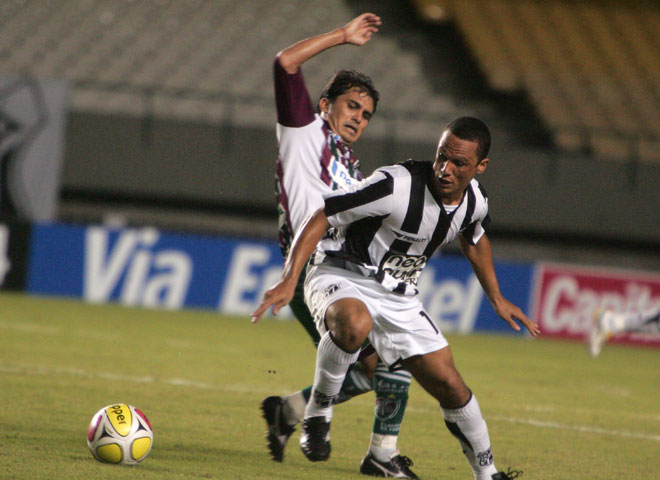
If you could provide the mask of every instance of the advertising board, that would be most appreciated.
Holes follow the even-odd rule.
[[[36,224],[33,230],[27,290],[31,293],[77,297],[93,303],[116,302],[124,305],[171,309],[192,308],[214,309],[224,313],[248,316],[257,306],[264,292],[280,278],[283,261],[276,242],[168,233],[151,228],[117,229],[98,226],[48,224]],[[432,257],[419,280],[420,295],[430,315],[445,332],[468,332],[479,330],[513,333],[509,326],[498,318],[487,300],[467,260],[461,256]],[[527,264],[495,263],[502,290],[510,300],[525,309],[529,304],[532,266]],[[280,312],[279,317],[286,318],[292,314],[288,308]]]
[[[660,308],[660,275],[639,271],[627,271],[607,268],[541,263],[536,265],[533,311],[533,319],[539,323],[543,335],[580,340],[584,339],[590,330],[593,319],[593,312],[599,307],[613,310],[617,312],[644,312]],[[660,346],[660,334],[636,333],[627,333],[615,336],[611,341]]]

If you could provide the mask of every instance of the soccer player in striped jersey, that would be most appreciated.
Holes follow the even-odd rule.
[[[280,247],[286,257],[293,235],[307,217],[323,205],[323,195],[341,187],[347,187],[362,180],[359,164],[350,147],[360,138],[376,109],[379,96],[369,77],[354,71],[338,71],[321,94],[316,113],[303,79],[301,65],[311,58],[332,47],[343,44],[362,45],[368,42],[381,23],[377,15],[366,13],[357,17],[343,27],[318,36],[305,39],[285,49],[275,57],[274,78],[277,113],[277,135],[279,146],[276,180],[278,201]],[[375,475],[417,478],[410,469],[411,461],[398,453],[397,439],[405,409],[411,378],[410,372],[402,371],[392,374],[378,360],[372,349],[365,349],[362,361],[351,368],[339,392],[339,402],[375,389],[377,406],[368,455],[374,457]],[[274,461],[282,461],[286,444],[296,424],[300,422],[312,390],[310,386],[284,397],[270,396],[262,402],[261,408],[268,427],[267,437],[269,450]],[[290,305],[296,317],[317,344],[320,339],[314,321],[304,301],[302,274]]]
[[[600,353],[605,343],[615,335],[626,332],[645,333],[660,333],[660,307],[642,312],[635,312],[621,313],[608,309],[598,308],[593,315],[593,325],[588,338],[588,344],[590,353],[593,357],[597,357]]]
[[[517,477],[521,472],[498,472],[495,466],[488,431],[475,396],[457,371],[447,342],[416,296],[418,278],[428,259],[438,247],[458,238],[461,246],[495,311],[515,330],[520,330],[520,321],[534,337],[540,332],[538,326],[501,294],[493,263],[490,243],[485,232],[489,220],[487,196],[474,177],[485,170],[489,162],[490,134],[485,124],[476,118],[462,117],[451,122],[441,136],[434,162],[410,161],[378,169],[363,182],[325,195],[325,204],[309,218],[294,240],[280,282],[265,293],[263,301],[253,315],[254,322],[272,305],[274,314],[292,298],[298,277],[310,257],[305,286],[305,297],[322,335],[317,351],[317,361],[312,396],[306,407],[300,442],[303,453],[311,460],[328,459],[330,452],[329,431],[333,405],[348,367],[356,359],[363,341],[368,338],[385,364],[395,373],[400,366],[406,367],[431,396],[439,401],[446,426],[458,440],[476,480],[503,480]],[[329,227],[335,229],[333,236],[325,237]],[[362,463],[371,463],[368,455]]]

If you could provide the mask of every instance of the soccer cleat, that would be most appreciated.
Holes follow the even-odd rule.
[[[268,428],[266,436],[268,441],[268,446],[272,459],[279,462],[283,462],[284,449],[289,438],[295,430],[295,427],[287,424],[284,417],[283,410],[283,406],[284,402],[281,396],[270,396],[263,400],[261,404],[262,416],[266,421]]]
[[[314,462],[319,461],[326,461],[330,456],[331,449],[330,440],[330,422],[327,422],[323,416],[317,416],[304,419],[302,423],[302,431],[300,439],[300,446],[303,453],[309,460]]]
[[[589,345],[589,351],[592,357],[597,357],[600,353],[605,343],[611,338],[613,334],[606,326],[605,319],[614,313],[610,310],[596,309],[593,314],[592,321],[592,327],[589,336],[588,347]]]
[[[364,458],[360,465],[360,473],[371,476],[391,478],[420,479],[410,468],[413,464],[412,460],[406,456],[402,456],[398,454],[392,457],[389,462],[382,462],[377,459],[369,452]]]
[[[517,478],[523,475],[522,471],[515,470],[511,470],[511,468],[510,468],[505,472],[499,472],[491,476],[492,480],[512,480]]]

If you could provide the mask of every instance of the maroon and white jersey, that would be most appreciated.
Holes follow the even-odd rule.
[[[277,111],[277,127],[278,151],[276,181],[276,192],[278,204],[279,241],[283,256],[287,254],[294,235],[307,217],[324,205],[323,195],[339,188],[347,187],[362,179],[358,161],[349,146],[343,143],[340,137],[331,131],[328,124],[316,113],[308,92],[300,69],[294,74],[289,74],[282,68],[277,57],[274,64],[274,80]]]

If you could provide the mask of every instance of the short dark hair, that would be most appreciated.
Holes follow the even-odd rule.
[[[477,158],[478,162],[487,157],[490,148],[491,140],[491,136],[488,128],[485,123],[478,119],[473,117],[460,117],[450,122],[446,127],[444,131],[449,131],[457,137],[463,140],[472,141],[476,141],[478,145],[477,152]]]
[[[356,86],[361,93],[365,92],[373,99],[373,109],[375,113],[379,97],[379,93],[376,89],[371,78],[366,75],[353,70],[339,70],[330,80],[322,92],[319,99],[327,98],[333,104],[337,97],[345,93]]]

